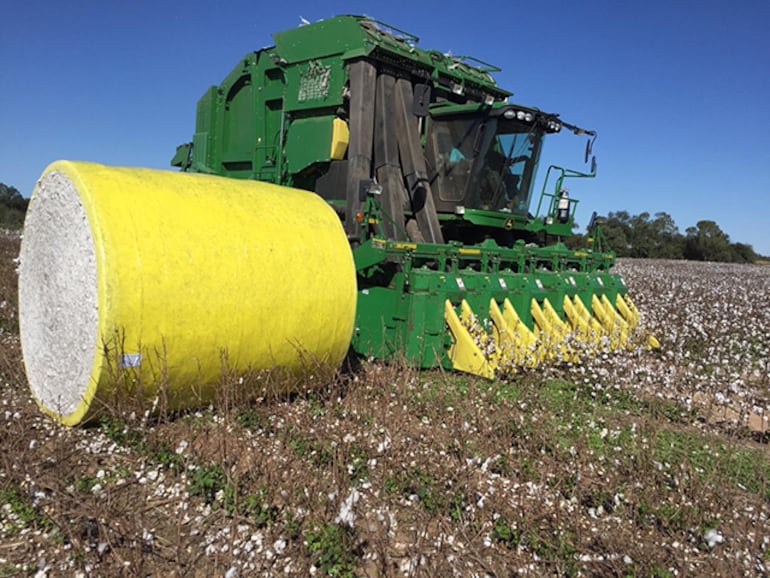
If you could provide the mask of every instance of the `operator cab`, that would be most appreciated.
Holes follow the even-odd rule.
[[[467,209],[514,213],[526,216],[532,195],[536,171],[545,134],[560,131],[561,125],[555,116],[521,106],[502,104],[494,107],[471,105],[447,105],[432,111],[427,133],[426,154],[428,163],[433,169],[431,184],[438,213],[456,214]]]

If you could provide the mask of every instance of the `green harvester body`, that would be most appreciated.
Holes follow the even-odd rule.
[[[364,16],[340,16],[274,34],[275,45],[246,55],[220,85],[210,87],[199,101],[193,142],[179,146],[171,164],[183,170],[271,182],[317,192],[338,212],[350,242],[358,274],[357,322],[351,348],[360,354],[382,358],[401,358],[421,368],[441,365],[489,377],[521,365],[534,366],[547,359],[576,360],[575,335],[591,350],[604,345],[627,346],[638,317],[621,278],[610,271],[615,255],[604,245],[599,229],[591,227],[592,247],[568,250],[563,241],[572,234],[577,200],[568,196],[565,180],[595,176],[595,160],[587,172],[549,166],[534,214],[530,213],[543,138],[564,129],[587,137],[586,162],[596,134],[560,120],[558,115],[507,102],[512,93],[498,87],[490,73],[500,70],[479,60],[417,48],[417,37]],[[571,310],[578,301],[585,306],[579,320]],[[508,307],[507,322],[497,313]]]

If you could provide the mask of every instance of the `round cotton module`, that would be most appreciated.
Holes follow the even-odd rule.
[[[355,267],[345,232],[335,212],[318,195],[276,185],[204,175],[61,161],[48,166],[32,195],[22,241],[19,277],[19,310],[22,351],[32,394],[44,411],[69,426],[95,418],[125,393],[151,404],[161,399],[168,410],[183,409],[208,403],[215,397],[224,375],[236,372],[279,368],[299,376],[322,365],[338,367],[347,352],[353,330],[356,301]]]

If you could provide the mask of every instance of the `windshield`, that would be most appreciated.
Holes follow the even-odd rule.
[[[427,152],[429,160],[435,169],[435,178],[431,186],[436,190],[440,204],[452,204],[477,209],[514,212],[523,214],[527,213],[544,131],[535,124],[492,116],[459,117],[433,119],[429,130]]]

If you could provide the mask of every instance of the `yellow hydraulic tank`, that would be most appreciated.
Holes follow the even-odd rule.
[[[295,374],[316,363],[338,366],[347,352],[353,330],[356,301],[356,278],[351,250],[338,217],[320,197],[311,193],[264,183],[150,169],[110,167],[89,163],[57,161],[44,171],[31,197],[21,248],[19,278],[19,316],[24,363],[33,395],[43,410],[69,426],[94,417],[114,397],[116,384],[127,374],[146,396],[157,396],[160,383],[172,409],[191,407],[211,400],[224,370],[283,368]]]

